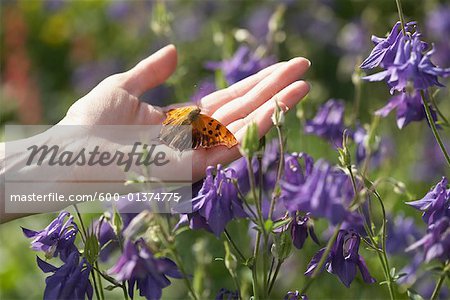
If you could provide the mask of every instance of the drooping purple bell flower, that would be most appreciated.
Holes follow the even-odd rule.
[[[292,221],[289,226],[290,228],[290,232],[293,244],[298,250],[302,248],[308,236],[310,235],[313,241],[319,245],[320,244],[316,235],[314,231],[314,228],[308,215],[302,216],[296,215]]]
[[[310,212],[312,217],[323,217],[328,219],[333,225],[343,221],[348,221],[352,223],[357,215],[351,212],[347,208],[353,198],[354,193],[351,181],[348,176],[341,170],[332,166],[324,160],[320,160],[315,163],[312,171],[310,175],[306,177],[306,181],[300,185],[287,182],[282,182],[282,199],[287,209],[293,213],[297,211]]]
[[[370,69],[379,65],[386,70],[362,78],[369,81],[377,81],[386,80],[392,94],[396,91],[404,92],[409,84],[412,84],[415,90],[423,90],[429,87],[434,86],[442,87],[443,85],[438,81],[439,77],[446,77],[450,76],[450,68],[446,69],[439,68],[433,64],[431,60],[434,50],[429,50],[428,44],[421,40],[421,34],[417,29],[416,22],[410,22],[404,27],[408,34],[404,36],[400,33],[398,24],[395,25],[391,34],[388,38],[395,39],[394,44],[384,47],[380,50],[375,51],[375,49],[363,63],[361,67]],[[375,48],[379,45],[378,43]]]
[[[363,279],[367,283],[374,283],[375,279],[371,276],[364,260],[359,254],[360,235],[351,230],[340,230],[336,239],[327,258],[326,258],[324,266],[329,273],[336,275],[346,287],[349,287],[351,283],[357,275],[357,269],[359,269]],[[305,275],[311,276],[316,268],[317,268],[320,260],[326,249],[322,248],[312,259],[307,268]]]
[[[308,134],[313,134],[323,138],[329,141],[333,145],[337,147],[342,147],[342,141],[343,133],[345,129],[344,122],[344,114],[345,106],[342,100],[330,99],[324,104],[320,108],[316,115],[312,120],[308,120],[305,125],[304,131]]]
[[[443,261],[450,259],[450,218],[445,216],[433,223],[428,226],[427,234],[419,240],[406,249],[406,251],[414,250],[420,247],[423,247],[425,255],[425,261],[429,262],[434,259],[439,259]]]
[[[142,238],[135,242],[127,241],[124,247],[124,251],[117,262],[109,271],[110,274],[115,275],[118,281],[122,281],[127,280],[129,284],[129,288],[128,292],[131,298],[133,298],[135,285],[137,286],[140,295],[148,299],[160,299],[162,294],[162,289],[170,285],[171,283],[168,277],[179,278],[183,277],[175,263],[168,258],[156,258],[145,243]]]
[[[446,217],[450,217],[450,189],[447,189],[448,182],[446,177],[443,177],[439,183],[432,189],[421,199],[416,201],[408,202],[406,203],[417,209],[423,211],[422,219],[429,225],[435,223],[441,218]]]
[[[73,217],[67,211],[62,211],[55,220],[54,220],[44,229],[40,231],[36,231],[28,229],[22,227],[22,231],[27,238],[32,238],[31,244],[31,248],[36,251],[41,251],[45,253],[46,258],[50,258],[59,256],[62,261],[65,261],[72,252],[79,252],[74,244],[75,239],[78,232],[78,228],[75,222],[73,222]]]
[[[410,122],[417,121],[421,121],[426,119],[426,115],[421,96],[418,92],[414,92],[411,94],[407,92],[402,92],[402,93],[392,96],[388,103],[383,107],[376,111],[375,114],[385,118],[391,111],[395,110],[396,112],[397,125],[399,129],[406,127]],[[435,122],[437,119],[436,113],[430,105],[430,111]]]
[[[286,294],[283,299],[286,300],[308,300],[308,297],[304,294],[299,294],[301,293],[297,290],[295,291],[290,291],[287,293]]]
[[[254,74],[275,62],[272,58],[261,58],[251,52],[249,48],[245,46],[241,46],[235,53],[232,58],[219,62],[210,62],[206,63],[206,68],[210,70],[216,70],[220,69],[223,73],[228,84],[230,85],[239,81],[249,76]]]
[[[391,65],[394,62],[395,54],[397,51],[399,43],[400,32],[399,30],[401,25],[398,21],[394,26],[389,34],[386,38],[382,38],[374,36],[372,36],[372,41],[375,46],[372,50],[370,54],[362,63],[360,67],[363,69],[372,69],[378,66],[384,68]]]
[[[64,264],[58,268],[44,261],[37,257],[37,263],[40,269],[45,273],[54,273],[46,278],[46,287],[43,295],[44,300],[65,299],[78,299],[82,300],[86,299],[92,299],[93,293],[93,288],[89,278],[92,267],[87,262],[85,258],[79,261],[80,255],[78,252],[72,252],[67,258]]]
[[[377,167],[381,164],[383,160],[389,155],[392,150],[391,146],[392,146],[387,138],[381,138],[376,136],[371,150],[370,157],[370,166]],[[353,139],[356,145],[356,163],[359,164],[363,163],[367,157],[368,153],[367,149],[367,145],[369,141],[369,135],[366,129],[362,126],[358,126],[353,134]]]
[[[99,257],[102,262],[106,262],[110,256],[115,250],[119,249],[119,243],[116,235],[113,228],[109,222],[105,220],[101,221],[95,221],[92,227],[97,237],[101,250],[99,254]]]
[[[244,210],[236,188],[233,182],[236,177],[235,171],[231,168],[223,169],[221,165],[216,167],[208,167],[206,171],[206,177],[203,182],[203,186],[195,197],[191,201],[179,205],[179,211],[191,211],[193,212],[182,216],[180,222],[189,222],[191,229],[202,228],[209,230],[218,237],[223,232],[228,222],[235,218],[244,218],[248,216]]]

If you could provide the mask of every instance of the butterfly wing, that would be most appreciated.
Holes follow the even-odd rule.
[[[163,125],[160,131],[159,140],[170,147],[182,151],[192,149],[191,126],[186,125],[191,125],[192,121],[188,118],[191,112],[199,109],[195,106],[189,106],[180,108],[172,109],[166,112],[167,118],[163,121]]]
[[[222,124],[218,121],[204,114],[200,114],[192,123],[192,148],[196,149],[200,147],[204,148],[208,148],[213,147],[218,145],[222,145],[226,146],[230,148],[236,145],[237,141],[233,134]]]

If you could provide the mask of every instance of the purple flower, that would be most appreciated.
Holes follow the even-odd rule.
[[[216,91],[217,89],[215,84],[213,80],[211,79],[208,79],[201,81],[198,86],[197,90],[191,97],[191,101],[195,103],[197,103],[204,97]]]
[[[342,145],[342,138],[345,127],[344,126],[344,113],[345,107],[343,101],[334,99],[330,99],[324,104],[320,107],[315,117],[311,120],[307,121],[304,129],[305,133],[312,134],[319,136],[327,140],[337,147]]]
[[[369,56],[363,61],[360,67],[363,69],[372,69],[378,66],[385,68],[385,67],[389,66],[394,62],[395,54],[398,48],[400,34],[400,22],[397,22],[387,37],[383,38],[372,36],[372,41],[375,45]]]
[[[406,203],[417,209],[423,211],[422,219],[429,225],[435,223],[440,219],[444,217],[450,217],[450,189],[447,189],[448,182],[447,178],[443,177],[441,181],[432,189],[421,199],[416,201],[408,202]]]
[[[450,76],[450,68],[444,69],[435,66],[431,61],[431,57],[435,50],[428,50],[428,44],[422,41],[420,32],[418,31],[414,22],[410,22],[404,28],[409,33],[405,36],[399,33],[399,28],[398,24],[395,25],[391,34],[386,40],[380,39],[381,42],[377,44],[372,52],[360,67],[365,68],[373,68],[379,65],[386,70],[380,72],[363,78],[369,81],[377,81],[386,80],[391,90],[391,94],[396,90],[401,92],[405,91],[408,84],[411,82],[415,90],[423,90],[429,87],[434,86],[442,87],[443,85],[439,83],[438,77],[445,77]],[[391,41],[395,38],[395,42],[391,45],[387,40]],[[389,44],[384,46],[377,47],[384,44]]]
[[[429,262],[433,259],[437,258],[443,261],[450,259],[450,217],[442,217],[437,221],[428,226],[427,234],[422,238],[416,242],[406,249],[406,251],[410,251],[418,248],[423,246],[424,251],[425,255],[425,261]]]
[[[220,62],[208,62],[205,67],[210,70],[216,70],[220,69],[223,73],[228,84],[230,85],[239,81],[253,74],[274,63],[274,60],[271,58],[261,58],[256,56],[249,48],[245,46],[241,46],[236,52],[233,57],[227,60]]]
[[[364,260],[359,254],[360,236],[351,230],[340,230],[328,256],[325,261],[324,267],[326,267],[327,271],[332,274],[337,275],[343,284],[348,288],[356,276],[358,267],[363,279],[367,283],[374,283],[375,279],[371,276]],[[317,267],[320,260],[326,249],[322,248],[312,259],[307,268],[305,275],[311,276]]]
[[[287,182],[282,182],[282,198],[287,209],[291,212],[301,211],[306,212],[310,212],[312,216],[327,218],[333,225],[343,221],[354,222],[355,218],[360,218],[356,214],[348,211],[347,207],[350,203],[354,195],[351,181],[348,176],[341,170],[332,166],[323,160],[320,160],[315,163],[312,171],[304,183],[300,185]]]
[[[301,249],[304,244],[309,234],[315,243],[320,244],[316,235],[315,234],[313,225],[308,215],[301,217],[303,216],[296,215],[290,224],[290,231],[293,244],[297,249]]]
[[[57,218],[50,223],[46,228],[40,231],[35,231],[28,229],[22,227],[22,231],[27,238],[32,238],[31,244],[31,248],[36,251],[44,251],[46,258],[50,258],[59,256],[62,261],[66,261],[69,256],[73,251],[79,253],[74,243],[78,229],[77,225],[73,221],[73,217],[67,211],[62,211]]]
[[[135,284],[140,292],[139,294],[147,299],[160,299],[162,294],[162,289],[172,284],[167,277],[178,278],[182,278],[182,275],[173,261],[167,258],[155,258],[142,238],[136,242],[127,241],[125,245],[123,253],[117,262],[109,272],[115,276],[118,281],[128,280],[129,286],[129,296],[133,298]]]
[[[238,300],[239,298],[239,296],[238,291],[231,291],[227,289],[223,288],[221,288],[217,294],[215,298],[215,300]]]
[[[308,297],[304,294],[300,294],[300,293],[297,289],[294,293],[294,291],[290,291],[285,295],[283,299],[286,300],[308,300]]]
[[[44,261],[37,257],[37,263],[40,269],[45,273],[54,273],[46,278],[46,287],[43,295],[44,300],[63,299],[80,299],[84,300],[85,298],[92,299],[93,292],[93,288],[89,279],[89,275],[91,271],[91,267],[84,258],[79,262],[80,255],[76,252],[72,252],[68,257],[64,265],[58,268]]]
[[[200,190],[197,195],[189,202],[181,204],[178,208],[179,211],[190,211],[185,207],[189,205],[193,212],[186,215],[182,215],[179,224],[188,221],[192,229],[198,229],[202,228],[212,232],[218,237],[223,232],[228,222],[235,218],[243,218],[248,216],[243,208],[242,203],[238,196],[238,193],[232,180],[236,179],[236,174],[234,170],[230,168],[224,170],[220,164],[216,168],[212,167],[208,167],[206,171],[206,177]]]
[[[397,254],[404,253],[405,249],[414,241],[418,239],[421,235],[419,230],[414,223],[414,219],[409,217],[404,217],[401,213],[394,218],[388,221],[387,234],[387,238],[386,249],[388,253]]]
[[[104,262],[107,261],[112,252],[119,248],[119,243],[116,236],[115,232],[111,225],[106,219],[102,221],[95,221],[92,227],[94,228],[101,250],[99,256],[100,260]]]
[[[399,129],[403,128],[413,121],[420,121],[426,118],[425,110],[423,104],[420,94],[418,92],[414,92],[410,94],[406,92],[403,92],[399,94],[394,96],[389,100],[388,104],[383,107],[375,112],[375,114],[385,118],[392,110],[396,110],[397,125]],[[437,117],[434,109],[430,106],[431,113],[434,120],[436,121]]]

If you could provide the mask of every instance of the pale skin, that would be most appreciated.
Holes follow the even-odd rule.
[[[166,108],[156,107],[140,101],[139,97],[146,91],[164,83],[176,69],[177,63],[177,52],[175,46],[168,45],[142,61],[128,71],[110,76],[104,80],[85,96],[74,103],[69,109],[66,115],[58,124],[65,125],[149,125],[160,124],[165,118]],[[227,88],[215,92],[204,97],[199,104],[202,113],[210,116],[216,119],[224,125],[241,141],[246,131],[246,127],[253,122],[257,123],[260,137],[264,136],[272,126],[271,117],[276,106],[275,101],[285,110],[292,108],[309,92],[309,84],[299,79],[306,73],[311,63],[305,58],[297,57],[285,62],[275,64]],[[193,151],[193,180],[197,181],[203,177],[207,166],[221,164],[228,164],[240,156],[239,150],[237,146],[230,149],[224,146],[220,146],[207,149],[198,149]],[[1,196],[1,202],[0,221],[5,222],[23,216],[18,214],[4,214],[4,196]],[[4,153],[0,153],[0,160],[5,160]]]

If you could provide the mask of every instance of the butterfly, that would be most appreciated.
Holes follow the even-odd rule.
[[[172,148],[182,151],[190,149],[205,148],[209,148],[220,145],[224,145],[230,148],[236,145],[237,141],[234,135],[222,124],[218,121],[204,114],[201,114],[201,109],[196,106],[188,106],[179,108],[172,109],[166,112],[166,118],[161,125],[163,125],[160,131],[159,140]]]

